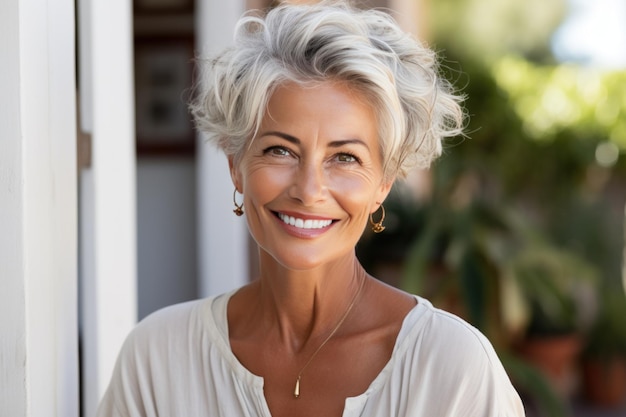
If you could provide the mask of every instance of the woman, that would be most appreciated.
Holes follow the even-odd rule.
[[[441,138],[460,133],[463,118],[459,100],[436,74],[435,55],[405,34],[383,12],[359,11],[337,2],[313,6],[279,6],[264,18],[246,17],[238,25],[235,45],[211,62],[202,90],[192,108],[198,124],[226,153],[235,190],[235,214],[246,214],[249,230],[259,246],[260,278],[232,293],[167,308],[142,321],[129,337],[118,360],[113,379],[99,410],[99,416],[523,416],[521,403],[489,342],[475,329],[457,317],[436,309],[426,300],[384,285],[364,271],[355,256],[355,246],[368,222],[377,233],[383,230],[384,202],[395,179],[416,166],[424,167],[441,152]]]

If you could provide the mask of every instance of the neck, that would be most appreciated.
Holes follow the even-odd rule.
[[[313,343],[326,335],[337,323],[351,303],[363,281],[367,279],[367,274],[354,255],[313,270],[301,271],[288,270],[275,262],[272,257],[261,252],[261,268],[262,274],[258,284],[260,316],[268,330],[277,331],[284,344],[295,352],[302,350],[310,340]]]

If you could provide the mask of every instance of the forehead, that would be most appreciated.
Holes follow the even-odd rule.
[[[277,87],[269,99],[266,111],[261,123],[261,130],[265,130],[271,127],[279,127],[290,130],[291,134],[299,133],[307,135],[315,133],[322,135],[337,136],[349,135],[378,142],[378,127],[374,109],[362,93],[344,83],[331,81],[312,84],[285,83]]]

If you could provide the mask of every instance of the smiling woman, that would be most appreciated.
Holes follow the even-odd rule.
[[[257,280],[233,292],[164,309],[145,319],[127,340],[98,416],[518,416],[524,415],[522,405],[490,343],[477,330],[455,316],[434,308],[426,299],[391,288],[368,274],[355,257],[355,246],[368,222],[375,231],[383,230],[382,221],[374,222],[372,215],[380,209],[395,180],[414,166],[426,167],[440,153],[442,138],[460,133],[463,120],[459,99],[437,75],[435,54],[401,31],[386,13],[354,10],[343,2],[325,2],[319,5],[276,7],[263,18],[244,16],[237,29],[235,46],[206,63],[206,77],[192,108],[198,125],[226,154],[234,187],[243,197],[243,204],[235,203],[235,214],[245,213],[250,232],[259,246],[260,272]]]

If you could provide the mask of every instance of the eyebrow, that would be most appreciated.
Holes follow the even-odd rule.
[[[296,145],[301,145],[301,140],[293,136],[283,132],[277,131],[269,131],[261,134],[260,137],[270,136],[274,136],[279,137],[288,141]],[[333,141],[329,143],[329,147],[338,148],[345,145],[354,144],[361,145],[369,150],[369,146],[365,142],[360,139],[354,138],[349,139]]]

